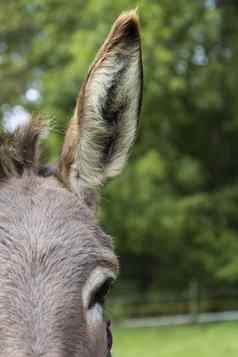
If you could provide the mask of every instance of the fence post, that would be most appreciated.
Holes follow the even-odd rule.
[[[192,280],[189,285],[189,311],[191,322],[192,323],[199,323],[199,285],[197,280]]]

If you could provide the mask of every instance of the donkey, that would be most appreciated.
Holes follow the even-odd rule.
[[[142,98],[143,72],[138,18],[133,10],[120,16],[114,24],[111,31],[97,54],[93,63],[81,88],[74,113],[65,135],[62,152],[55,170],[48,175],[41,175],[39,141],[44,127],[43,122],[35,118],[11,134],[4,134],[0,139],[0,334],[0,357],[103,357],[111,355],[111,338],[110,324],[106,319],[104,313],[104,304],[108,290],[118,274],[118,261],[113,251],[111,239],[97,224],[96,211],[98,192],[102,185],[110,178],[119,174],[127,159],[129,150],[135,138]]]

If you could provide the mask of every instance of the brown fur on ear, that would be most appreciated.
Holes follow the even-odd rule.
[[[13,176],[18,176],[22,175],[25,170],[37,171],[39,162],[39,147],[38,149],[39,138],[43,130],[47,126],[44,122],[37,117],[33,117],[27,124],[18,128],[12,133],[4,133],[0,138],[0,178],[7,178]]]
[[[104,120],[100,128],[95,117],[88,132],[90,136],[96,130],[98,124],[98,137],[95,133],[96,141],[91,142],[92,150],[97,151],[104,145],[104,149],[101,156],[104,162],[98,163],[91,161],[95,168],[95,171],[91,177],[97,177],[96,167],[99,163],[98,172],[101,177],[93,183],[96,188],[100,180],[103,183],[102,173],[103,167],[110,163],[110,157],[115,156],[119,157],[119,153],[115,153],[115,147],[117,150],[120,141],[123,141],[120,134],[124,129],[120,127],[121,123],[126,127],[128,135],[134,136],[134,129],[121,119],[123,112],[127,110],[130,105],[130,101],[127,97],[127,93],[124,95],[117,93],[120,86],[120,80],[125,81],[126,70],[131,66],[138,67],[138,92],[139,99],[135,109],[137,120],[141,109],[143,77],[142,60],[138,17],[136,11],[132,10],[118,17],[105,41],[99,50],[84,82],[81,88],[74,115],[67,130],[60,160],[59,174],[64,183],[70,187],[70,175],[76,166],[75,162],[83,156],[83,152],[79,153],[79,146],[84,147],[82,140],[83,133],[87,131],[85,128],[88,124],[90,110],[92,117],[96,115],[97,109]],[[91,84],[94,80],[91,90],[95,92],[95,78],[102,69],[109,72],[108,78],[111,72],[116,71],[117,64],[119,68],[117,73],[108,88],[102,83],[102,92],[110,90],[110,95],[105,96],[105,102],[101,104],[101,108],[97,108],[98,103],[93,110],[93,105],[88,104],[90,95],[89,90]],[[77,176],[89,186],[89,179],[79,169],[79,173],[75,172],[73,176]],[[91,165],[89,156],[85,152],[83,160],[85,171]],[[118,97],[119,106],[113,102],[113,97]],[[111,57],[115,62],[115,66],[109,63]],[[124,155],[128,151],[124,146]],[[106,174],[105,177],[110,177],[110,174]],[[128,149],[130,145],[128,139]],[[132,120],[128,117],[128,121]],[[123,62],[123,68],[121,68]]]
[[[88,73],[86,82],[92,74],[105,60],[112,51],[115,51],[123,55],[127,54],[131,51],[131,47],[134,46],[140,51],[140,58],[141,56],[141,47],[137,45],[140,43],[139,20],[135,9],[130,11],[122,14],[118,17],[113,26],[110,32],[97,54],[94,63],[91,67]],[[139,109],[140,111],[141,105],[141,100]],[[142,70],[140,75],[143,76]]]

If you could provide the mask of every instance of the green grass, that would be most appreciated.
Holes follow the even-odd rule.
[[[113,357],[226,357],[224,356],[234,357],[238,357],[238,323],[223,323],[221,324],[214,324],[198,326],[165,327],[136,329],[114,328],[114,334]]]

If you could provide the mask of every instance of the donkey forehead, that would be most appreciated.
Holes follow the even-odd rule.
[[[110,237],[104,233],[96,223],[94,212],[89,209],[87,205],[80,201],[78,197],[61,186],[56,178],[43,178],[35,176],[28,177],[13,178],[3,185],[0,191],[0,245],[5,248],[1,250],[0,259],[0,265],[2,260],[8,260],[18,254],[24,257],[24,262],[35,260],[50,264],[58,269],[61,261],[63,267],[69,271],[77,270],[85,279],[90,271],[99,265],[107,267],[115,272],[118,270],[118,263],[112,249],[112,242]]]

